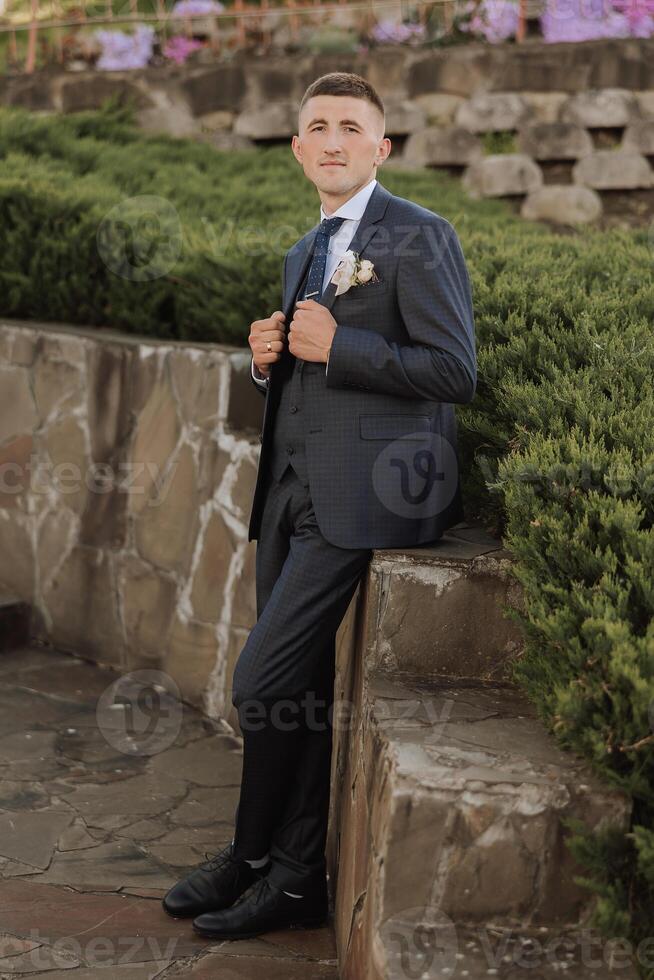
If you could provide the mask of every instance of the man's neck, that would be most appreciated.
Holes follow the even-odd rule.
[[[333,195],[326,195],[320,194],[322,208],[325,214],[329,217],[343,205],[376,178],[376,175],[373,173],[359,185],[351,190],[347,195],[340,197],[336,197]]]

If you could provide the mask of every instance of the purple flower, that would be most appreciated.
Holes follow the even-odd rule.
[[[137,25],[134,34],[128,34],[118,31],[97,30],[94,35],[101,47],[101,54],[96,64],[97,68],[101,70],[122,70],[143,68],[147,65],[151,57],[154,37],[154,28],[146,25]]]
[[[461,29],[483,37],[490,43],[498,43],[514,36],[517,30],[519,19],[519,8],[515,0],[481,0],[480,4],[469,3],[465,9],[465,13],[474,13],[469,21],[460,24]]]
[[[225,8],[223,4],[217,0],[177,0],[172,9],[172,14],[185,16],[197,14],[198,15],[205,15],[222,12]]]
[[[547,6],[540,19],[542,33],[545,41],[551,43],[584,41],[605,38],[647,37],[654,33],[654,0],[547,0]]]
[[[628,22],[631,34],[636,37],[651,37],[654,33],[654,0],[612,0],[613,7],[625,16]]]
[[[386,19],[376,23],[370,32],[371,38],[376,41],[382,43],[404,43],[413,39],[423,39],[425,32],[424,24],[416,23],[399,23],[390,19]]]
[[[174,35],[169,39],[164,47],[163,52],[164,56],[174,61],[178,64],[183,64],[192,52],[204,46],[201,41],[181,35]]]

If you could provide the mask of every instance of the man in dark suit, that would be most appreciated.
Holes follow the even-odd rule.
[[[454,404],[470,402],[476,389],[475,337],[470,282],[455,229],[443,217],[389,192],[376,179],[377,169],[390,153],[381,100],[371,85],[358,75],[333,72],[316,80],[303,96],[292,151],[321,196],[321,221],[284,256],[282,310],[251,324],[252,380],[265,397],[260,459],[247,540],[257,539],[256,568],[257,621],[235,665],[232,694],[244,740],[243,772],[233,840],[221,853],[177,884],[164,899],[164,908],[173,915],[195,915],[193,926],[201,934],[221,938],[247,938],[275,928],[319,925],[328,912],[325,863],[334,703],[335,635],[375,548],[412,547],[434,541],[463,517],[457,462]]]

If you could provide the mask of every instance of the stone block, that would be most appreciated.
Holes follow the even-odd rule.
[[[176,587],[174,580],[161,574],[159,570],[130,555],[121,562],[117,570],[117,583],[121,598],[121,603],[127,647],[127,665],[131,670],[160,665],[162,651],[165,647],[168,629],[175,609]]]
[[[220,620],[222,611],[227,602],[226,587],[237,542],[235,534],[219,512],[213,512],[201,532],[201,541],[195,545],[200,548],[199,558],[193,572],[190,600],[194,616],[206,622],[216,623]]]
[[[294,102],[280,102],[271,104],[263,108],[246,110],[237,117],[234,126],[234,133],[238,136],[244,137],[254,140],[266,140],[288,138],[297,133],[297,119],[298,105]]]
[[[484,157],[469,166],[464,174],[462,182],[464,187],[473,198],[510,196],[526,194],[543,185],[543,176],[540,167],[526,154],[498,154]]]
[[[163,662],[163,669],[173,677],[178,685],[183,700],[204,708],[204,699],[218,657],[218,645],[215,626],[195,620],[182,620],[178,614],[173,621],[168,636],[165,656]]]
[[[636,99],[640,110],[641,116],[645,119],[650,120],[654,120],[654,89],[635,92]]]
[[[355,978],[400,977],[397,935],[408,935],[402,927],[415,914],[420,922],[433,922],[435,916],[449,926],[455,948],[461,925],[510,929],[531,923],[557,935],[584,920],[594,900],[574,879],[580,870],[566,853],[567,819],[574,815],[593,829],[629,827],[631,803],[626,796],[601,783],[584,760],[557,747],[524,695],[511,687],[419,677],[409,671],[380,672],[374,667],[364,638],[362,670],[358,679],[362,699],[354,732],[338,735],[337,753],[348,744],[347,760],[338,769],[348,791],[339,795],[341,841],[336,910],[341,976]],[[374,604],[361,612],[373,625],[377,614]],[[358,845],[357,828],[363,827],[363,841]],[[470,955],[467,942],[461,960]]]
[[[597,220],[602,215],[602,202],[598,194],[590,188],[577,185],[548,185],[537,189],[526,196],[521,209],[521,216],[528,220],[544,220],[563,225],[586,224]]]
[[[520,653],[523,641],[520,630],[501,614],[504,607],[520,607],[520,590],[509,573],[511,558],[498,541],[474,529],[447,532],[441,540],[429,548],[415,549],[399,554],[382,550],[376,551],[370,566],[368,597],[370,608],[376,608],[376,630],[373,659],[376,666],[386,671],[401,670],[458,677],[492,678],[502,676],[511,659]],[[420,621],[420,631],[411,626]]]
[[[199,507],[196,463],[192,446],[184,443],[160,485],[159,490],[149,501],[148,505],[139,512],[135,521],[134,538],[139,553],[145,560],[158,568],[187,575],[199,526]]]
[[[480,138],[461,126],[450,126],[446,127],[429,127],[410,135],[405,144],[402,161],[416,166],[466,166],[481,158],[483,154],[483,150]]]
[[[561,107],[568,99],[568,92],[538,92],[526,91],[521,93],[530,108],[532,118],[535,122],[548,123],[552,123],[558,121]]]
[[[119,616],[113,563],[108,555],[94,548],[74,547],[59,565],[42,591],[42,602],[46,612],[51,635],[56,636],[59,647],[103,664],[120,666],[124,663],[125,647],[122,625]]]
[[[246,92],[247,82],[244,67],[239,64],[225,64],[198,70],[182,81],[180,87],[187,101],[193,116],[204,116],[208,113],[218,110],[225,110],[236,112],[240,109]]]
[[[563,160],[575,160],[593,153],[593,142],[587,130],[572,123],[553,122],[532,124],[521,129],[518,135],[518,149],[538,161]]]
[[[385,103],[385,135],[389,137],[408,135],[422,129],[426,123],[426,115],[420,107],[409,101],[393,101]]]
[[[648,188],[654,185],[653,172],[646,158],[638,153],[626,150],[601,150],[577,162],[573,169],[573,179],[574,183],[600,190],[623,190],[641,188]]]
[[[561,106],[560,120],[591,129],[598,128],[617,128],[627,126],[639,113],[639,106],[633,93],[622,89],[607,88],[575,93]]]
[[[453,123],[458,108],[465,100],[463,96],[446,93],[425,93],[415,97],[414,102],[422,108],[425,113],[428,122],[436,126],[446,126]]]
[[[169,381],[162,379],[154,384],[140,413],[136,425],[131,447],[128,453],[128,462],[130,466],[130,483],[128,499],[128,509],[133,514],[139,514],[148,504],[152,496],[156,499],[158,485],[162,483],[165,470],[179,439],[180,423]]]
[[[14,366],[2,365],[0,369],[0,445],[17,436],[31,431],[37,426],[38,416],[31,390],[28,371]]]
[[[458,126],[465,128],[474,133],[481,133],[511,131],[518,130],[528,119],[530,114],[528,104],[522,96],[515,93],[485,93],[474,96],[462,104],[457,111],[455,121]]]
[[[631,124],[625,129],[622,142],[622,149],[628,151],[633,152],[647,156],[654,156],[654,119],[649,120],[644,120]]]
[[[37,72],[32,75],[18,75],[6,80],[6,85],[2,100],[5,105],[19,107],[33,111],[54,111],[59,108],[57,101],[52,79],[47,73]]]
[[[489,74],[495,57],[488,46],[474,46],[470,45],[441,52],[436,51],[414,57],[407,68],[407,94],[409,98],[428,93],[446,93],[468,97],[487,88]]]
[[[112,72],[110,76],[102,72],[84,72],[72,78],[64,78],[60,86],[61,112],[74,112],[100,108],[107,99],[116,97],[122,105],[130,102],[138,109],[148,108],[152,104],[149,96],[126,75]]]

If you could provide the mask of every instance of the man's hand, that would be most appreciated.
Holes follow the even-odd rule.
[[[313,299],[297,301],[292,322],[289,327],[288,337],[289,349],[294,356],[306,361],[321,362],[326,363],[337,325],[335,319],[327,308]]]
[[[270,365],[279,359],[283,350],[285,333],[282,327],[285,316],[282,311],[275,311],[269,318],[253,321],[250,326],[250,334],[248,340],[252,353],[254,363],[261,374],[267,377],[270,372]],[[271,346],[271,350],[266,349],[269,342]]]

